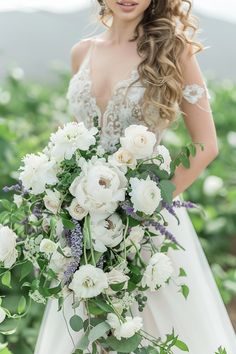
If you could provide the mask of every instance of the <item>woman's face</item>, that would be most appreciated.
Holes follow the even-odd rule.
[[[132,20],[138,17],[142,17],[145,11],[150,5],[152,1],[153,0],[105,0],[105,3],[108,8],[112,11],[114,17],[116,17],[123,20]]]

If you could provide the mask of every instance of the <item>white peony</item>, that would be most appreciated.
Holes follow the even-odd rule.
[[[136,159],[142,159],[150,157],[152,155],[153,151],[156,141],[156,137],[154,133],[149,131],[147,127],[142,125],[131,125],[125,129],[125,136],[120,138],[120,142],[123,149],[130,151],[133,154]]]
[[[149,215],[153,214],[156,209],[160,203],[162,199],[160,190],[156,183],[150,179],[150,175],[146,179],[146,180],[133,177],[130,178],[130,184],[132,189],[130,193],[128,194],[131,196],[131,200],[133,204],[135,212],[136,211],[140,211],[145,213]]]
[[[0,324],[4,321],[6,317],[6,313],[4,309],[1,307],[0,308]]]
[[[63,128],[59,127],[57,132],[52,134],[50,138],[49,148],[51,156],[59,162],[63,161],[65,159],[71,159],[73,155],[77,149],[84,150],[89,150],[90,146],[95,144],[96,140],[94,136],[98,133],[98,129],[94,127],[89,130],[86,128],[83,122],[71,122],[66,124],[65,124]]]
[[[15,232],[7,226],[0,225],[0,262],[3,262],[4,267],[6,268],[10,268],[16,261],[18,254],[17,250],[16,249],[16,242],[17,236]]]
[[[76,198],[78,202],[84,209],[89,211],[91,215],[94,214],[99,214],[103,217],[106,217],[115,211],[118,205],[119,201],[124,201],[127,184],[127,180],[124,174],[116,167],[106,162],[105,158],[98,158],[94,155],[91,160],[83,163],[81,175],[76,177],[69,189],[70,193]]]
[[[143,322],[142,318],[137,316],[132,318],[133,317],[126,317],[125,322],[121,323],[118,317],[113,313],[109,313],[107,316],[107,321],[113,330],[113,333],[115,337],[119,340],[121,340],[121,338],[129,338],[135,335],[143,326]]]
[[[133,154],[129,151],[124,149],[121,146],[121,148],[112,155],[111,154],[108,158],[108,161],[112,164],[113,164],[121,168],[124,173],[127,173],[127,168],[135,169],[135,168],[137,165],[137,161]]]
[[[152,156],[157,156],[158,154],[162,156],[163,158],[163,162],[157,159],[155,159],[154,158],[153,163],[158,165],[161,171],[162,169],[170,174],[171,170],[170,169],[170,165],[172,160],[170,154],[169,150],[163,145],[157,145],[157,146],[154,153],[153,152]],[[150,161],[146,162],[149,163],[150,163]]]
[[[210,196],[214,196],[218,194],[222,188],[223,188],[224,184],[223,180],[220,177],[212,175],[206,178],[203,185],[203,190],[205,194],[205,195]]]
[[[174,270],[170,259],[166,254],[160,252],[155,254],[151,257],[151,258],[142,278],[142,285],[143,287],[147,286],[149,287],[151,291],[155,291],[157,286],[160,287],[160,286],[164,287],[167,280],[169,279],[172,274]]]
[[[125,240],[125,246],[128,247],[129,247],[128,252],[134,253],[141,248],[140,244],[144,236],[144,229],[142,226],[138,225],[136,226],[131,228],[131,230],[128,236]]]
[[[21,172],[19,178],[22,182],[23,186],[33,194],[37,195],[42,193],[46,190],[46,185],[52,185],[57,184],[58,180],[56,176],[57,170],[55,161],[52,161],[44,154],[41,153],[37,155],[33,154],[28,154],[23,158],[24,166],[20,167]]]
[[[45,255],[50,255],[56,251],[58,246],[57,245],[57,244],[49,239],[43,239],[40,244],[40,252],[47,254]]]
[[[70,289],[74,291],[75,295],[80,299],[92,298],[97,296],[103,292],[108,287],[108,283],[106,275],[101,269],[97,268],[93,265],[87,264],[88,265],[83,265],[74,273],[72,281],[69,286]]]
[[[124,226],[120,217],[117,213],[115,213],[110,216],[104,220],[94,221],[92,217],[91,222],[91,232],[92,238],[94,242],[94,249],[99,252],[104,252],[109,248],[113,248],[117,246],[122,240],[123,238],[123,234]]]
[[[66,208],[73,219],[74,218],[76,220],[81,220],[88,214],[88,210],[85,210],[79,203],[75,197],[72,201],[70,206]]]
[[[24,198],[20,195],[14,194],[13,199],[15,204],[16,204],[18,208],[22,205],[23,199]]]
[[[56,190],[54,190],[46,189],[46,194],[44,198],[43,199],[45,207],[54,214],[57,214],[59,210],[61,203],[61,193]]]

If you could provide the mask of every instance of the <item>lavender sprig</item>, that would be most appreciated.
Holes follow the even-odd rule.
[[[121,202],[121,207],[125,212],[128,216],[130,216],[136,220],[141,221],[146,220],[138,215],[138,214],[134,212],[134,208],[132,206],[129,202],[130,201],[126,201],[122,203]]]
[[[178,242],[175,237],[171,232],[167,230],[167,228],[157,221],[153,220],[147,220],[145,221],[144,221],[143,225],[147,227],[149,226],[153,226],[156,230],[160,232],[161,235],[165,236],[165,238],[176,244],[180,247],[183,248]]]
[[[79,264],[83,251],[83,236],[82,229],[80,224],[77,220],[73,219],[74,224],[76,225],[74,229],[70,232],[70,244],[72,255]]]
[[[73,261],[75,262],[71,262],[64,273],[64,277],[62,282],[63,286],[66,285],[67,285],[71,282],[73,275],[77,269],[79,264],[77,263],[79,262]]]

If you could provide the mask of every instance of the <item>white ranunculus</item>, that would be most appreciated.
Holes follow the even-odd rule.
[[[99,130],[94,127],[89,130],[85,126],[83,122],[71,122],[66,124],[65,124],[63,128],[59,127],[58,131],[52,134],[50,138],[49,149],[50,147],[51,156],[59,162],[65,159],[71,159],[73,155],[77,149],[84,150],[89,150],[90,146],[95,144],[96,140],[95,136]]]
[[[110,216],[104,220],[94,221],[92,217],[91,222],[91,233],[94,244],[94,249],[99,252],[104,252],[109,248],[113,248],[117,246],[122,240],[123,238],[123,234],[124,226],[120,217],[117,213],[115,213]]]
[[[147,127],[142,125],[131,125],[125,129],[125,136],[120,138],[120,142],[123,149],[130,151],[133,154],[136,159],[142,159],[150,157],[152,155],[153,151],[156,141],[156,137],[154,133],[149,131]]]
[[[14,202],[17,206],[18,208],[22,205],[23,199],[21,195],[14,194],[13,198]]]
[[[159,154],[162,156],[164,161],[162,163],[160,160],[156,159],[153,160],[154,164],[156,164],[159,166],[160,170],[164,170],[169,173],[171,172],[170,168],[170,164],[172,160],[170,154],[169,150],[163,145],[158,145],[155,150],[155,151],[152,155],[152,156],[156,156]],[[150,163],[150,161],[147,162]]]
[[[128,283],[126,282],[129,280],[129,276],[125,274],[119,270],[115,268],[113,268],[110,272],[106,273],[109,285],[114,284]]]
[[[151,291],[155,291],[157,286],[160,287],[160,286],[164,287],[166,282],[170,277],[172,275],[173,271],[174,270],[170,259],[166,254],[159,252],[152,256],[142,278],[142,285],[143,287],[147,286],[149,287]]]
[[[120,171],[118,167],[114,166],[107,162],[105,158],[98,158],[94,155],[91,160],[83,163],[81,174],[77,177],[75,179],[69,189],[70,193],[77,199],[78,203],[92,215],[93,214],[97,215],[100,214],[103,218],[108,216],[115,211],[118,205],[119,201],[124,201],[127,184],[127,180],[124,174]]]
[[[70,206],[66,208],[73,219],[74,218],[76,220],[81,220],[88,214],[88,210],[85,210],[79,203],[75,197],[72,201]]]
[[[203,189],[204,193],[208,196],[214,196],[218,194],[223,187],[224,185],[223,181],[220,177],[212,175],[206,178],[203,185]]]
[[[5,317],[6,319],[6,314],[5,310],[1,307],[0,308],[0,325],[3,321],[4,323]]]
[[[125,174],[127,171],[127,167],[128,167],[134,170],[137,165],[137,161],[133,154],[129,151],[122,148],[122,147],[112,155],[111,154],[108,158],[108,160],[110,163],[115,165],[122,169],[122,170]]]
[[[93,265],[87,264],[88,265],[83,265],[74,273],[72,281],[69,286],[70,289],[74,291],[75,295],[80,299],[92,298],[97,296],[103,292],[108,287],[108,283],[106,275],[103,270],[95,267]]]
[[[15,232],[7,226],[0,225],[0,262],[3,262],[4,267],[6,268],[10,268],[16,261],[18,254],[17,250],[16,249],[16,242],[17,236]]]
[[[58,173],[55,161],[51,161],[46,155],[41,153],[37,155],[33,154],[28,154],[23,158],[24,166],[20,167],[21,172],[19,178],[22,182],[23,186],[33,194],[37,195],[42,193],[46,190],[46,185],[55,185],[58,181],[56,174]]]
[[[49,231],[50,227],[50,218],[47,214],[44,213],[42,214],[43,218],[42,223],[42,227],[43,231],[47,233]]]
[[[133,317],[126,317],[125,322],[121,323],[118,317],[113,313],[109,313],[107,316],[107,321],[113,330],[113,333],[115,337],[119,340],[121,340],[121,338],[129,338],[135,335],[143,326],[143,322],[142,318],[137,316],[132,318]]]
[[[45,207],[54,214],[57,214],[59,210],[61,203],[61,195],[59,191],[55,190],[46,189],[46,194],[43,199]]]
[[[158,206],[162,199],[160,190],[156,183],[150,179],[150,178],[149,174],[146,180],[133,177],[130,178],[130,184],[132,189],[130,193],[129,194],[134,207],[134,211],[140,211],[145,213],[149,215],[153,214],[154,212]]]
[[[56,224],[56,235],[59,239],[62,235],[64,230],[64,226],[62,221],[61,219],[57,219]]]
[[[50,255],[56,251],[58,246],[57,245],[57,244],[49,239],[43,239],[40,244],[40,252],[47,254],[45,255]]]
[[[125,243],[126,247],[130,247],[128,250],[128,252],[134,253],[141,248],[140,244],[144,236],[144,229],[142,226],[138,225],[134,227],[133,226],[128,236],[125,241]]]

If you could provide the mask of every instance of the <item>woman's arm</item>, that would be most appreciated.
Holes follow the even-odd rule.
[[[183,98],[180,108],[184,114],[184,122],[191,138],[192,142],[201,143],[204,145],[204,152],[197,144],[197,152],[195,157],[190,157],[190,169],[186,168],[181,165],[177,167],[175,174],[172,179],[172,182],[176,185],[176,189],[173,194],[174,198],[188,188],[197,178],[206,167],[215,159],[218,154],[218,146],[215,126],[207,93],[207,89],[199,65],[195,56],[192,52],[189,46],[185,51],[185,52],[182,58],[181,64],[185,85],[198,84],[203,88],[205,87],[204,93],[191,103],[185,98]]]

